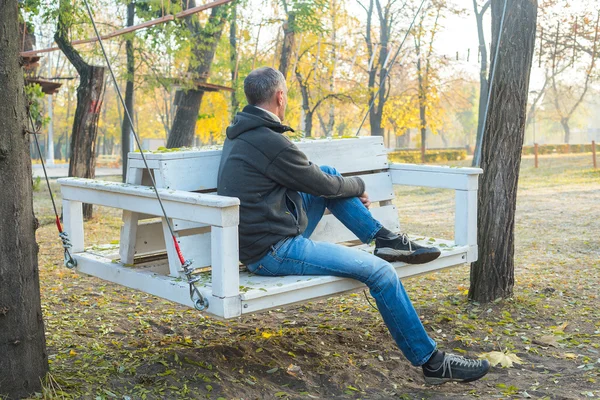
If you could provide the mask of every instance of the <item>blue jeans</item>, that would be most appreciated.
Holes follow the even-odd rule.
[[[367,285],[392,336],[407,359],[415,366],[423,365],[436,349],[436,344],[427,334],[393,266],[384,260],[364,251],[326,242],[316,242],[309,239],[324,213],[326,208],[364,243],[371,242],[382,225],[375,219],[358,198],[328,199],[302,193],[303,207],[308,217],[308,226],[302,235],[286,238],[275,244],[270,252],[259,261],[247,266],[250,272],[260,275],[269,276],[300,275],[330,275],[356,279]],[[339,175],[334,168],[324,166],[320,167],[325,173]]]

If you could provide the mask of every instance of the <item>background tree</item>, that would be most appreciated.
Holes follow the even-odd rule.
[[[135,65],[134,44],[133,46],[134,37],[133,33],[126,36],[126,69],[127,67],[126,75],[125,106],[129,114],[132,116],[134,115],[134,87]],[[131,148],[132,131],[131,120],[124,115],[122,120],[121,135],[122,180],[125,182],[127,171],[127,166],[128,154]],[[135,17],[135,11],[136,5],[134,1],[130,0],[127,5],[127,27],[133,26]]]
[[[480,81],[479,94],[477,128],[473,161],[473,166],[476,166],[480,164],[479,155],[477,147],[481,141],[484,128],[483,124],[484,116],[487,104],[488,94],[488,87],[487,73],[488,75],[487,64],[488,60],[487,47],[485,40],[485,36],[483,19],[486,12],[489,7],[491,0],[486,0],[479,11],[479,8],[477,0],[473,0],[473,5],[477,26],[479,48],[480,66],[480,70],[479,83]]]
[[[194,15],[186,17],[186,24],[189,30],[193,56],[188,67],[188,73],[194,87],[197,82],[206,82],[209,75],[217,47],[224,27],[229,6],[223,5],[211,9],[211,14],[203,27]],[[204,91],[195,87],[188,90],[183,90],[176,96],[177,108],[170,134],[167,143],[167,148],[175,148],[193,145],[197,122]],[[197,7],[195,0],[190,0],[187,4],[187,8]]]
[[[104,67],[87,64],[70,42],[69,32],[78,15],[77,9],[67,0],[61,0],[59,4],[57,25],[54,39],[61,50],[79,74],[79,86],[77,90],[77,103],[71,136],[71,145],[69,171],[69,176],[88,178],[95,178],[96,156],[96,141],[98,130],[98,122],[104,96]],[[92,205],[84,204],[83,208],[84,218],[92,218]]]
[[[0,122],[0,185],[2,192],[0,201],[0,259],[0,397],[17,398],[27,397],[40,389],[42,380],[48,371],[48,363],[40,298],[38,263],[38,246],[35,239],[35,234],[38,224],[33,212],[31,176],[32,172],[29,156],[30,135],[27,134],[26,109],[22,70],[19,55],[21,44],[18,28],[19,19],[17,1],[9,0],[0,0],[0,77]]]
[[[478,233],[479,259],[471,265],[471,281],[468,298],[482,303],[512,296],[514,283],[514,232],[517,189],[525,127],[527,102],[535,39],[537,12],[537,0],[508,0],[503,30],[500,41],[500,26],[504,0],[492,0],[492,50],[499,46],[499,52],[496,64],[495,82],[491,93],[489,113],[482,142],[482,153],[481,166],[484,172],[481,178],[478,196]],[[495,62],[492,57],[491,65]]]

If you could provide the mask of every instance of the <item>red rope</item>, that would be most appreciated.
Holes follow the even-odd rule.
[[[181,264],[184,265],[186,261],[183,255],[178,242],[175,236],[173,236],[173,240],[176,251],[177,254]]]
[[[56,213],[55,218],[56,225],[60,234],[61,233],[63,232],[63,231],[59,216]]]

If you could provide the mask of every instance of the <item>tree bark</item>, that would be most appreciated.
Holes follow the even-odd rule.
[[[104,67],[88,65],[71,44],[68,35],[70,27],[67,22],[73,11],[70,2],[66,0],[60,0],[57,30],[54,37],[58,46],[78,72],[80,78],[80,82],[77,92],[77,104],[73,124],[71,139],[71,156],[69,166],[69,177],[95,178],[96,161],[96,140],[98,132],[98,123],[104,95]],[[92,218],[92,204],[83,204],[83,214],[86,219]]]
[[[133,44],[133,36],[128,36],[126,40],[127,74],[127,78],[125,94],[125,104],[130,116],[133,116],[134,90],[135,60]],[[132,127],[129,118],[125,116],[122,122],[121,136],[122,176],[122,181],[125,182],[127,172],[128,154],[131,148]],[[135,3],[133,0],[129,2],[127,9],[127,26],[133,26],[135,14]]]
[[[185,19],[192,36],[191,40],[194,42],[193,52],[193,60],[188,68],[188,72],[196,82],[206,82],[212,65],[217,46],[221,36],[225,21],[227,6],[212,7],[211,14],[204,27],[200,26],[196,16],[190,16]],[[197,120],[204,91],[193,89],[180,92],[180,96],[175,96],[178,100],[176,113],[167,143],[167,148],[173,148],[193,146]],[[195,0],[191,0],[187,3],[189,8],[197,7]]]
[[[495,76],[496,81],[491,94],[489,113],[482,142],[482,153],[481,166],[484,172],[481,178],[478,201],[478,230],[479,260],[471,265],[471,283],[468,298],[480,302],[487,302],[511,296],[513,292],[514,280],[514,233],[517,190],[522,147],[524,138],[529,81],[534,47],[537,13],[537,0],[508,0],[506,15]],[[492,48],[496,48],[499,35],[499,28],[504,0],[492,0]]]
[[[38,246],[35,239],[35,231],[38,224],[33,212],[31,177],[32,173],[29,155],[30,136],[26,132],[26,109],[23,83],[23,70],[19,64],[21,43],[17,28],[19,19],[17,1],[9,0],[0,0],[0,104],[0,186],[3,190],[0,199],[0,248],[0,397],[12,399],[27,397],[41,390],[41,382],[48,370],[48,364],[40,298],[38,263]]]
[[[473,0],[474,9],[477,25],[479,45],[479,49],[481,57],[480,70],[480,86],[478,112],[478,121],[474,155],[472,163],[472,167],[479,165],[480,160],[477,159],[477,146],[479,146],[483,132],[483,123],[487,101],[489,87],[487,77],[487,58],[488,58],[483,25],[483,17],[489,5],[491,0],[487,1],[480,11],[477,10],[477,0]]]
[[[296,31],[295,20],[296,17],[294,12],[290,11],[287,15],[287,21],[283,25],[283,29],[284,35],[282,49],[280,57],[279,70],[284,76],[287,80],[288,71],[290,67],[291,59],[294,52],[295,42],[295,35]]]
[[[233,120],[239,109],[239,103],[237,98],[238,82],[238,63],[239,61],[237,37],[237,4],[232,5],[232,13],[230,23],[230,34],[229,38],[230,46],[230,62],[232,86],[234,90],[231,94],[231,115]]]

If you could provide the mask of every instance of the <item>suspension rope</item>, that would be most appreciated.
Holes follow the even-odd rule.
[[[87,0],[83,0],[85,5],[96,36],[101,48],[102,53],[105,60],[121,103],[125,111],[125,115],[129,122],[131,130],[141,155],[145,168],[149,173],[153,189],[160,206],[162,213],[172,237],[175,249],[182,267],[183,272],[187,278],[190,292],[190,298],[195,308],[200,311],[205,310],[208,306],[208,301],[200,292],[195,284],[201,278],[193,276],[193,268],[190,268],[194,260],[186,260],[181,250],[170,221],[165,209],[160,195],[158,191],[154,177],[151,172],[138,135],[135,130],[132,118],[126,105],[114,73],[102,40],[98,30],[89,5]]]
[[[366,119],[374,105],[375,102],[378,95],[385,85],[385,81],[387,78],[408,36],[423,6],[426,0],[422,0],[419,7],[416,12],[412,21],[402,41],[390,63],[388,68],[384,71],[384,76],[380,77],[380,83],[378,89],[374,95],[372,100],[356,132],[355,136],[358,136],[366,120]]]
[[[491,97],[494,81],[499,52],[500,45],[503,32],[503,27],[505,19],[507,6],[507,0],[505,0],[504,3],[502,15],[500,23],[498,39],[495,50],[494,61],[491,72],[490,83],[488,90],[488,93],[486,107],[484,114],[483,122],[481,126],[482,131],[480,138],[479,143],[476,143],[475,166],[479,167],[481,163],[482,146],[488,114]]]
[[[72,256],[70,252],[72,245],[68,236],[67,232],[64,231],[60,221],[52,190],[50,184],[41,149],[37,135],[39,134],[39,129],[35,129],[35,125],[30,112],[29,104],[28,103],[27,111],[28,119],[31,126],[31,131],[29,133],[33,135],[40,159],[45,179],[47,185],[51,200],[55,216],[55,221],[64,250],[64,265],[71,270],[77,266],[77,262]]]

